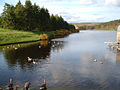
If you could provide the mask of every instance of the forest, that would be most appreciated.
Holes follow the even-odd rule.
[[[31,31],[53,31],[63,29],[72,30],[70,29],[75,29],[74,25],[68,24],[67,21],[65,21],[62,17],[58,15],[54,15],[49,13],[48,9],[47,9],[43,7],[42,8],[35,3],[33,5],[30,0],[26,0],[25,3],[25,5],[22,4],[20,0],[16,5],[11,5],[7,3],[5,3],[3,11],[0,17],[0,26],[1,28],[10,29],[20,30]]]

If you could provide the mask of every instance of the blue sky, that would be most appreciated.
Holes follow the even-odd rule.
[[[56,14],[60,15],[67,21],[72,23],[75,22],[79,23],[80,22],[105,22],[113,20],[120,19],[120,0],[31,0],[32,3],[35,3],[41,7],[44,7],[48,9],[51,15],[52,14]],[[0,13],[2,13],[3,7],[5,2],[10,4],[14,5],[19,1],[17,0],[0,0]],[[21,0],[21,1],[24,5],[25,0]]]

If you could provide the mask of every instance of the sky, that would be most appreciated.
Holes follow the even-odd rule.
[[[57,14],[61,16],[67,21],[70,23],[78,23],[95,22],[107,22],[113,20],[120,19],[120,0],[31,0],[32,3],[35,3],[41,7],[44,7],[48,9],[50,14],[55,14],[53,15]],[[0,13],[2,13],[3,12],[4,4],[7,3],[14,5],[19,1],[17,0],[0,0]],[[23,4],[27,0],[20,0]]]

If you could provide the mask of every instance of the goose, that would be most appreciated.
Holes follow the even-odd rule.
[[[16,85],[13,90],[18,90],[19,86],[17,85]]]
[[[102,60],[101,62],[100,60],[100,64],[103,64]]]
[[[94,62],[97,62],[96,58],[95,60],[94,58]]]
[[[46,81],[45,79],[43,83],[40,87],[40,90],[46,90],[47,89],[46,86]]]
[[[32,58],[28,57],[26,58],[28,58],[28,62],[32,62],[34,60]]]
[[[11,78],[10,81],[10,82],[8,86],[9,90],[13,90],[13,82]]]
[[[30,82],[26,82],[24,86],[26,90],[29,90]]]

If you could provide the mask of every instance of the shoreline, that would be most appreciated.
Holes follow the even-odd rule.
[[[40,39],[40,35],[44,33],[48,35],[48,39],[47,40],[50,40],[56,38],[60,38],[68,35],[74,33],[79,32],[79,30],[59,30],[57,30],[61,32],[62,31],[62,33],[56,33],[56,31],[44,32],[27,32],[26,36],[27,38],[27,35],[33,33],[35,35],[32,36],[31,37],[31,39],[25,38],[24,39],[25,36],[24,34],[24,37],[22,36],[24,38],[20,39],[21,41],[14,40],[20,38],[18,37],[12,38],[12,39],[11,43],[8,39],[9,42],[5,42],[5,40],[3,44],[0,44],[0,46],[3,46],[15,44],[20,44],[33,42],[42,41],[46,40],[47,39]],[[11,32],[12,31],[12,33],[13,33],[17,32],[19,36],[20,35],[22,34],[19,32],[26,33],[26,30],[25,32],[23,31],[14,30],[9,31],[11,30],[2,29],[4,30],[3,34],[7,32],[8,33],[10,34]],[[37,35],[37,38],[32,38],[33,37],[35,37],[33,36]],[[68,32],[63,32],[65,31],[70,31]],[[15,35],[11,36],[14,37],[14,36]],[[2,39],[1,42],[3,42]],[[7,38],[6,36],[5,39]],[[1,35],[2,37],[2,34]]]

